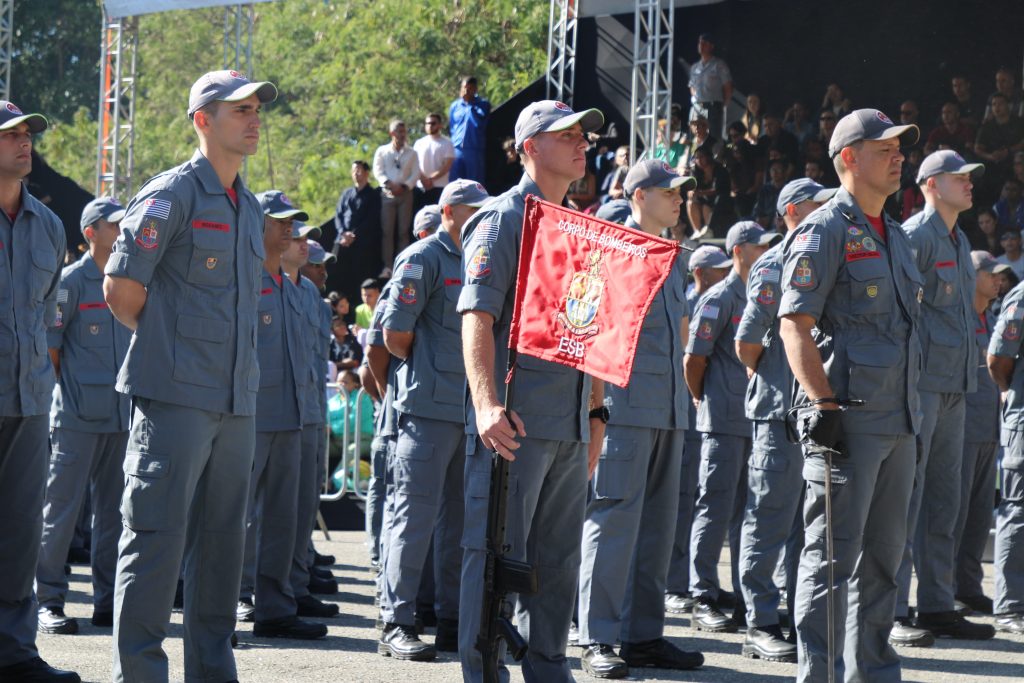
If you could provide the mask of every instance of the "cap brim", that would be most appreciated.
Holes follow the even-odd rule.
[[[278,95],[278,91],[275,85],[269,82],[252,82],[240,87],[227,96],[220,101],[235,102],[243,100],[254,94],[256,94],[261,103],[267,103],[276,100]]]
[[[28,114],[15,117],[0,125],[0,130],[7,130],[16,126],[24,122],[29,125],[29,131],[34,134],[42,132],[48,128],[48,122],[46,118],[39,114]]]
[[[782,237],[783,236],[776,232],[767,232],[761,236],[754,244],[761,246],[772,244],[777,241],[781,241]]]
[[[333,253],[327,252],[323,260],[319,262],[315,262],[311,260],[308,262],[314,265],[325,265],[329,263],[336,262],[337,258]]]
[[[675,176],[655,185],[657,187],[665,189],[672,189],[681,188],[685,190],[690,190],[696,188],[697,182],[695,178],[688,176]]]
[[[554,132],[567,129],[578,123],[580,124],[584,132],[592,132],[597,130],[603,125],[605,120],[602,111],[592,108],[563,117],[541,132]]]
[[[899,137],[902,146],[907,146],[915,144],[920,139],[920,132],[918,126],[911,124],[905,125],[895,125],[882,131],[882,133],[877,136],[869,138],[862,138],[865,140],[887,140],[895,137]]]
[[[316,226],[303,226],[293,233],[293,239],[306,238],[311,236],[315,239],[317,239],[323,234],[320,228]],[[303,221],[307,219],[299,219]]]
[[[118,223],[123,219],[126,214],[126,209],[120,209],[115,211],[105,218],[108,222],[113,223]]]
[[[839,188],[827,188],[820,191],[813,196],[810,200],[820,203],[825,203],[837,193]]]
[[[731,260],[727,259],[717,264],[713,264],[709,266],[704,266],[716,269],[720,269],[731,268],[733,264],[732,264]]]
[[[985,173],[985,166],[980,163],[965,163],[959,170],[950,172],[952,175],[963,175],[976,173],[980,176]]]
[[[305,221],[309,221],[309,215],[302,211],[294,209],[277,212],[268,212],[266,215],[276,219],[286,219],[290,218]]]

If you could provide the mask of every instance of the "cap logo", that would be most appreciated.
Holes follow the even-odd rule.
[[[564,103],[559,101],[554,101],[554,107],[561,111],[571,112],[573,110],[569,106]]]
[[[10,102],[6,103],[6,109],[12,113],[19,115],[23,113],[17,106]]]
[[[881,121],[889,125],[893,125],[893,122],[884,113],[880,111],[876,111],[876,117]]]
[[[228,72],[231,77],[238,79],[243,79],[246,77],[242,74],[234,70],[229,70]]]
[[[954,151],[953,154],[954,158],[961,163],[965,163],[965,161],[962,156],[958,153]]]
[[[674,175],[676,174],[675,169],[668,164],[667,162],[662,161],[661,164],[662,168],[667,172]]]
[[[293,205],[292,204],[289,198],[283,193],[281,193],[280,196],[280,200],[285,204],[289,206]]]
[[[483,186],[478,182],[475,185],[476,189],[481,192],[486,192]]]

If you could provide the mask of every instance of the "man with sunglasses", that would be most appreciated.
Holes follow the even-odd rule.
[[[441,114],[431,112],[427,115],[424,121],[425,135],[417,140],[413,146],[419,162],[420,174],[416,192],[416,211],[426,205],[438,203],[442,191],[449,181],[449,171],[455,158],[455,149],[450,139],[441,134],[442,125]]]

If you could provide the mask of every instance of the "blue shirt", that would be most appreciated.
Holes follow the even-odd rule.
[[[398,433],[397,426],[397,416],[394,406],[394,402],[398,359],[389,354],[389,362],[387,372],[387,382],[385,391],[377,417],[376,432],[377,436],[386,437],[396,437]],[[367,330],[366,341],[366,347],[384,347],[383,330],[383,318],[388,309],[391,289],[398,283],[393,278],[384,286],[377,306],[372,317],[370,326]]]
[[[300,275],[297,285],[302,303],[300,344],[302,344],[305,356],[306,389],[301,398],[304,404],[303,415],[303,425],[317,425],[325,423],[327,407],[326,382],[326,370],[332,338],[331,327],[332,311],[312,281]]]
[[[986,355],[996,318],[989,308],[980,315],[975,315],[974,339],[978,350],[978,360],[975,370],[977,377],[977,391],[966,394],[964,443],[999,443],[999,391],[987,368]]]
[[[463,98],[459,97],[450,104],[449,111],[449,128],[451,140],[457,151],[467,150],[484,151],[486,142],[486,126],[491,107],[490,102],[476,94],[470,102],[466,102]]]
[[[257,346],[260,369],[260,382],[256,405],[256,431],[263,432],[295,430],[310,422],[308,412],[312,406],[301,400],[309,392],[309,347],[300,343],[303,333],[307,332],[301,290],[282,272],[280,285],[271,274],[264,271],[258,309],[258,335]]]
[[[59,351],[61,373],[53,394],[50,416],[52,428],[64,428],[91,433],[111,433],[127,431],[129,424],[129,398],[114,389],[116,374],[127,352],[131,331],[114,318],[105,302],[102,289],[103,275],[89,253],[78,261],[63,269],[58,294],[57,317],[47,334],[48,347]]]

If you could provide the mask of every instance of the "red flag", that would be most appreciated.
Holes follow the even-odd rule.
[[[553,204],[532,196],[527,197],[509,348],[534,357],[566,365],[621,386],[628,384],[642,322],[657,292],[668,277],[679,249],[676,243]]]

